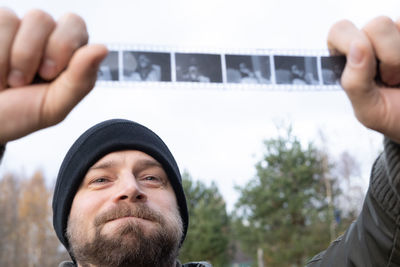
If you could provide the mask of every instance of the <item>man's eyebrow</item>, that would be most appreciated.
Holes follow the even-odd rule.
[[[163,168],[161,164],[157,161],[152,159],[142,159],[137,162],[137,163],[143,166],[144,167],[156,167]]]
[[[91,167],[90,167],[88,171],[100,169],[108,169],[114,167],[116,164],[116,162],[111,160],[109,161],[107,161],[96,164]]]
[[[141,159],[137,161],[136,164],[138,164],[142,167],[156,167],[163,168],[161,164],[158,161],[150,159]],[[117,165],[118,164],[114,161],[110,160],[111,161],[107,161],[96,164],[91,167],[88,171],[100,169],[108,169],[113,167]]]

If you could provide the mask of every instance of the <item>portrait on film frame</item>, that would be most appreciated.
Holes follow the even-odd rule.
[[[118,51],[110,51],[107,56],[102,62],[99,68],[98,74],[97,76],[97,80],[102,81],[117,81],[119,80],[119,76],[118,55]]]
[[[340,85],[340,79],[344,68],[346,63],[346,59],[345,56],[325,56],[321,58],[322,79],[324,85]]]
[[[225,56],[227,78],[227,83],[259,84],[271,84],[270,56],[266,55],[229,55],[229,54]]]
[[[221,56],[216,54],[209,54],[187,53],[175,53],[176,71],[176,80],[180,82],[190,82],[213,83],[222,83],[222,75],[221,60]]]
[[[162,81],[167,82],[171,81],[171,54],[169,53],[156,52],[138,51],[123,51],[123,81],[146,82],[157,82]]]
[[[276,83],[279,84],[305,85],[318,85],[319,81],[317,63],[317,57],[309,56],[283,56],[279,55],[274,57],[275,73]]]

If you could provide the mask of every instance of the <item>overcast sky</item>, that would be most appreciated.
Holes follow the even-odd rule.
[[[322,129],[328,140],[326,145],[335,157],[342,151],[347,150],[357,158],[364,168],[364,176],[380,148],[381,136],[365,129],[355,120],[349,103],[342,91],[328,92],[275,92],[255,90],[226,90],[207,88],[152,88],[138,86],[134,87],[102,88],[98,86],[60,125],[44,130],[8,144],[7,150],[0,173],[13,172],[29,176],[37,169],[43,170],[50,183],[54,180],[64,155],[75,139],[90,126],[105,119],[119,117],[137,121],[149,127],[161,136],[173,152],[182,170],[187,169],[195,178],[207,182],[216,181],[231,209],[237,197],[233,188],[235,184],[242,185],[254,176],[254,165],[263,153],[262,140],[276,135],[275,123],[283,120],[292,123],[295,133],[305,142],[318,142],[318,132]],[[400,1],[396,0],[377,1],[373,0],[291,0],[269,1],[265,0],[229,1],[209,0],[195,1],[181,0],[111,1],[7,0],[0,3],[13,9],[20,15],[32,8],[43,8],[56,18],[66,12],[75,12],[81,15],[87,22],[91,42],[122,45],[179,46],[205,50],[215,48],[231,51],[238,49],[326,49],[326,37],[331,24],[345,17],[361,27],[374,16],[385,15],[397,20]],[[369,177],[364,177],[365,185]]]

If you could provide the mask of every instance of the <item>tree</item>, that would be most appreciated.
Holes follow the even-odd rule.
[[[18,266],[17,261],[19,253],[18,244],[19,237],[18,228],[18,212],[17,208],[20,189],[20,182],[15,176],[11,175],[5,175],[0,181],[0,253],[0,266]]]
[[[338,181],[340,182],[341,194],[335,197],[335,216],[337,231],[337,233],[342,234],[346,231],[348,227],[357,217],[361,210],[365,196],[365,192],[363,186],[363,182],[361,178],[361,172],[359,163],[349,152],[345,151],[340,154],[338,159],[335,163],[332,170],[333,175],[339,178]]]
[[[235,226],[236,234],[241,242],[241,247],[256,258],[257,249],[263,252],[263,259],[266,266],[303,266],[309,258],[328,246],[330,241],[330,227],[333,217],[330,213],[326,188],[328,183],[334,197],[338,192],[334,178],[329,175],[330,165],[326,163],[324,154],[311,144],[304,148],[296,137],[292,135],[290,128],[285,135],[265,141],[266,152],[261,161],[256,164],[256,176],[248,182],[245,186],[237,188],[241,195],[236,205],[235,218]]]
[[[229,251],[229,219],[226,210],[225,202],[214,182],[209,187],[200,181],[194,182],[188,173],[186,172],[182,175],[183,179],[183,186],[188,203],[190,221],[190,225],[187,236],[180,253],[180,261],[185,262],[199,260],[205,260],[210,262],[215,266],[229,266],[228,249]]]
[[[60,261],[65,258],[65,250],[62,250],[59,242],[55,235],[51,222],[51,212],[50,201],[51,191],[47,188],[42,174],[38,171],[29,179],[19,179],[9,174],[0,180],[0,232],[2,237],[0,240],[0,266],[11,266],[20,267],[41,266],[48,267],[57,266]]]

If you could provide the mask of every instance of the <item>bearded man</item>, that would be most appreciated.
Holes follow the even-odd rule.
[[[65,157],[58,175],[53,202],[53,224],[58,237],[70,254],[72,261],[61,263],[61,266],[87,267],[158,266],[167,267],[182,266],[177,259],[179,248],[183,243],[188,227],[188,214],[178,166],[168,148],[157,135],[145,127],[131,121],[117,119],[103,122],[89,129],[75,142]],[[347,56],[347,63],[340,81],[351,102],[357,117],[364,125],[385,135],[384,151],[374,165],[371,177],[371,182],[361,214],[343,236],[331,244],[329,248],[312,259],[307,266],[311,267],[330,266],[400,266],[399,232],[400,181],[400,91],[389,87],[400,84],[400,23],[384,17],[370,21],[361,31],[348,21],[339,22],[332,27],[328,39],[329,47]],[[103,45],[85,45],[88,39],[85,24],[81,18],[69,13],[56,22],[44,11],[32,10],[20,20],[11,10],[0,8],[0,159],[4,152],[6,143],[38,130],[60,122],[79,101],[93,88],[100,62],[108,53]],[[183,266],[211,266],[207,263],[187,263]],[[379,84],[374,81],[378,73],[382,80]],[[42,83],[34,83],[35,77],[41,77]]]

